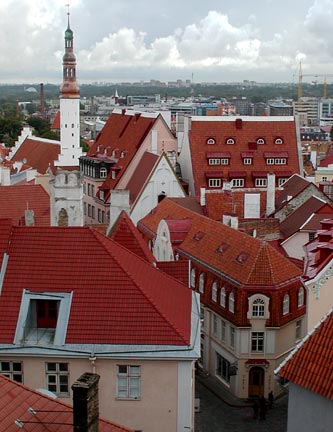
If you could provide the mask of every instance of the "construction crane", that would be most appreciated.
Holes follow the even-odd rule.
[[[300,100],[302,96],[302,81],[303,77],[313,77],[317,78],[320,77],[324,77],[324,92],[323,97],[326,98],[327,98],[327,86],[326,77],[333,77],[333,74],[303,74],[302,71],[302,66],[300,61],[299,68],[299,72],[298,91],[298,100]],[[317,81],[314,81],[314,83],[317,83]]]

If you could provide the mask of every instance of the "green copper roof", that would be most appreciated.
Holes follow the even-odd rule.
[[[68,27],[65,32],[65,38],[66,40],[73,39],[73,34],[72,30]]]

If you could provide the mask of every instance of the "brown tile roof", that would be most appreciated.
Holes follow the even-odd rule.
[[[51,126],[51,129],[54,130],[60,130],[60,112],[59,110],[54,118],[53,122]]]
[[[216,166],[208,165],[207,152],[230,152],[231,157],[228,165],[223,165],[223,176],[230,181],[231,176],[245,175],[245,187],[254,187],[252,171],[272,171],[279,169],[281,176],[288,177],[293,173],[300,173],[301,169],[299,163],[295,120],[290,118],[271,119],[267,117],[257,118],[249,117],[224,119],[208,121],[199,117],[192,117],[191,128],[189,133],[190,147],[195,189],[195,193],[198,197],[201,187],[206,186],[205,172],[216,171]],[[266,165],[266,152],[276,153],[285,155],[288,151],[287,165]],[[253,163],[249,165],[243,165],[242,154],[253,150]],[[215,139],[215,144],[206,144],[209,138]],[[282,144],[275,144],[275,138],[282,138]],[[259,138],[265,140],[264,144],[256,144]],[[226,144],[229,138],[233,139],[235,144]]]
[[[15,422],[20,419],[23,423],[23,431],[38,432],[73,432],[73,407],[57,399],[51,398],[14,381],[4,376],[0,375],[0,417],[1,431],[12,432],[16,432],[21,429]],[[107,420],[100,419],[99,424],[99,432],[131,432],[132,430]],[[35,415],[31,414],[27,409],[32,408],[36,413]]]
[[[331,309],[318,325],[311,331],[279,367],[276,372],[279,376],[288,380],[297,385],[320,395],[328,399],[333,400],[333,341],[333,309]]]
[[[45,174],[49,167],[55,172],[54,161],[58,159],[58,155],[60,154],[60,143],[56,141],[46,140],[34,138],[30,137],[31,138],[26,138],[12,158],[12,161],[26,161],[25,163],[35,169],[41,174]]]
[[[324,208],[320,209],[324,211],[322,211],[318,212],[310,217],[301,228],[302,230],[309,231],[317,231],[321,229],[321,221],[325,219],[328,219],[333,218],[333,211],[332,207],[327,204]]]
[[[219,272],[243,284],[252,285],[277,285],[291,279],[299,277],[302,272],[288,260],[267,243],[205,217],[201,216],[181,207],[172,201],[166,198],[148,215],[138,223],[138,228],[143,232],[153,237],[157,230],[158,223],[162,219],[192,219],[192,223],[187,236],[177,249],[189,258],[207,265]],[[219,250],[222,244],[228,244],[227,250],[220,254]]]
[[[276,200],[276,209],[281,208],[287,201],[288,196],[293,197],[297,195],[310,185],[312,183],[307,180],[299,175],[293,174],[283,185],[283,190],[278,196]]]
[[[6,218],[12,220],[13,224],[24,224],[25,209],[34,210],[35,224],[37,226],[50,226],[50,197],[42,186],[32,184],[30,185],[22,185],[0,186],[0,219]]]

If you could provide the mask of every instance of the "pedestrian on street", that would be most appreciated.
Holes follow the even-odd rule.
[[[266,411],[267,409],[266,400],[264,396],[261,396],[259,402],[259,416],[260,420],[266,420]]]
[[[271,390],[268,395],[269,409],[272,409],[273,408],[273,404],[274,398],[273,391]]]

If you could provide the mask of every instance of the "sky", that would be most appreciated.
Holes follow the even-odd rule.
[[[333,82],[333,0],[176,0],[0,0],[0,83],[60,83],[62,79],[62,58],[64,51],[64,32],[67,26],[67,12],[66,3],[70,2],[70,24],[74,34],[74,50],[77,60],[77,76],[80,83],[137,81],[154,79],[169,81],[191,79],[195,82],[237,82],[245,80],[253,80],[259,82],[297,82],[299,64],[301,60],[304,80],[324,80],[311,75],[327,75],[327,82]]]

